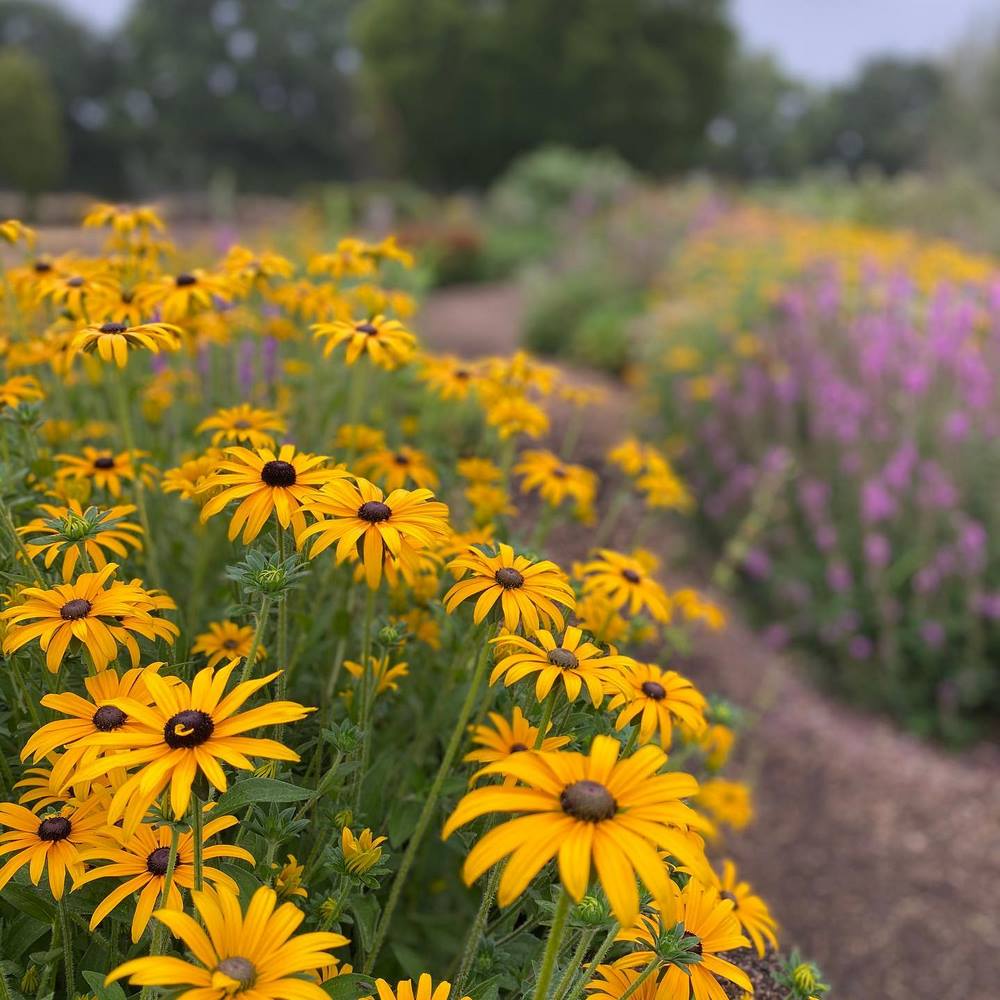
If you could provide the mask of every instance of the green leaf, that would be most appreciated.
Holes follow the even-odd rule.
[[[104,986],[104,974],[97,972],[83,971],[82,976],[94,992],[96,1000],[127,1000],[125,992],[117,982],[108,986]]]
[[[356,1000],[360,997],[369,995],[374,991],[372,978],[356,974],[348,974],[335,977],[324,984],[322,988],[335,1000]]]
[[[367,952],[372,947],[380,910],[377,900],[373,895],[362,895],[353,901],[350,908],[355,917],[355,924],[363,951]]]
[[[55,917],[55,908],[41,896],[37,889],[32,891],[26,887],[11,881],[0,893],[0,899],[10,904],[17,910],[28,915],[41,922],[51,925]]]
[[[422,803],[415,799],[396,801],[391,809],[388,821],[388,829],[389,839],[394,848],[398,848],[409,839],[415,828],[422,809]]]
[[[310,789],[305,788],[286,782],[274,779],[251,777],[237,783],[221,796],[212,815],[219,815],[231,813],[249,804],[282,803],[299,801],[309,798],[312,793]]]

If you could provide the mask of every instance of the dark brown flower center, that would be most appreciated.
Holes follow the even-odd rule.
[[[234,956],[221,960],[215,970],[238,982],[243,989],[250,989],[254,984],[257,972],[254,966],[248,959],[238,956]]]
[[[367,322],[355,325],[355,331],[370,336],[377,335],[379,331],[377,327],[371,323]]]
[[[560,647],[557,647],[548,652],[548,659],[549,663],[564,670],[569,669],[576,669],[579,665],[579,661],[574,652]]]
[[[394,456],[394,461],[396,464],[405,466],[410,464],[411,459],[406,454],[402,453],[396,453]]]
[[[85,283],[85,279],[79,276],[70,277],[66,282],[67,286],[74,288],[81,288]]]
[[[33,266],[34,271],[39,274],[51,272],[53,268],[51,263],[44,261],[36,261]]]
[[[61,816],[53,816],[41,821],[38,828],[37,835],[43,841],[52,842],[64,840],[69,837],[72,830],[72,824],[70,820]]]
[[[89,600],[82,598],[76,598],[65,603],[60,610],[60,615],[63,620],[70,621],[81,619],[87,615],[93,607]]]
[[[512,567],[502,567],[495,572],[495,581],[505,589],[516,589],[520,588],[524,585],[525,579],[523,575],[517,570]]]
[[[166,874],[169,863],[170,848],[161,846],[157,848],[148,855],[146,865],[148,872],[155,876],[162,877]]]
[[[127,715],[116,706],[108,705],[102,705],[97,709],[92,718],[93,725],[101,732],[111,732],[123,726],[127,720]]]
[[[722,900],[731,900],[734,904],[738,903],[738,899],[733,893],[727,890],[721,890],[719,894]]]
[[[663,700],[666,696],[666,690],[662,685],[654,681],[645,681],[641,686],[641,691],[648,697],[657,701]]]
[[[186,287],[191,286],[197,283],[197,277],[191,274],[186,272],[176,276],[175,281],[175,285],[178,287]]]
[[[612,818],[616,813],[617,805],[609,790],[601,783],[588,780],[582,780],[565,787],[560,796],[560,803],[564,812],[574,818],[589,822],[600,822]]]
[[[523,743],[517,742],[512,744],[509,751],[511,754],[516,753],[527,751],[529,748]]]
[[[385,521],[390,518],[392,511],[386,504],[379,501],[372,500],[364,502],[358,509],[358,517],[370,523],[376,523]]]
[[[556,478],[561,480],[567,478],[567,473],[564,469],[560,468],[556,468],[552,470],[552,475]]]
[[[640,575],[632,569],[623,569],[622,574],[623,578],[630,583],[634,584],[638,584],[641,579]]]
[[[244,419],[240,419],[235,421],[233,425],[235,429],[249,429],[253,426],[250,420]]]
[[[115,459],[111,456],[100,456],[94,460],[93,464],[95,468],[104,470],[114,468],[115,464]]]
[[[293,465],[284,461],[276,460],[267,462],[261,470],[261,478],[264,483],[272,487],[289,487],[296,483],[297,474]]]
[[[134,296],[134,290],[124,290],[121,294],[121,301],[126,304],[131,304],[133,300]]]
[[[454,377],[459,380],[468,380],[471,376],[469,372],[465,370],[458,370],[454,373]]]
[[[180,712],[171,717],[164,726],[164,740],[172,749],[185,748],[192,748],[202,744],[210,738],[214,730],[214,722],[208,714],[199,710],[188,709]]]
[[[239,644],[238,640],[230,638],[223,641],[222,646],[227,649],[236,649]]]
[[[111,322],[102,325],[98,330],[103,334],[120,334],[125,332],[129,328],[126,324]]]

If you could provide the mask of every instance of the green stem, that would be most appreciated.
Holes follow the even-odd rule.
[[[109,377],[113,383],[115,400],[126,448],[133,463],[135,500],[144,534],[144,542],[147,565],[152,583],[158,588],[162,586],[154,537],[152,532],[146,504],[145,488],[140,460],[136,453],[136,445],[129,404],[127,397],[122,372],[116,372]]]
[[[550,724],[558,692],[555,683],[546,698],[543,707],[543,711],[536,737],[533,749],[537,750],[541,748],[545,738],[545,734]]]
[[[497,863],[491,871],[487,884],[483,891],[478,911],[468,934],[453,989],[457,996],[463,996],[466,981],[478,951],[490,910],[496,895],[503,867]]]
[[[358,812],[373,741],[371,732],[374,713],[374,705],[377,694],[377,682],[371,662],[372,631],[376,590],[367,589],[363,623],[361,663],[363,667],[359,685],[359,721],[362,731],[361,754],[358,770],[355,779],[353,802],[354,813]]]
[[[0,501],[0,513],[8,533],[21,557],[35,581],[35,585],[42,589],[46,589],[46,583],[39,570],[31,558],[20,535],[16,530],[8,504],[4,501]]]
[[[177,857],[180,829],[178,825],[174,824],[171,831],[171,840],[166,871],[160,897],[160,907],[166,907],[173,880]],[[163,954],[166,944],[166,928],[161,924],[157,923],[152,938],[150,950],[150,956],[159,956]],[[144,986],[140,994],[140,1000],[149,1000],[153,995],[151,986]]]
[[[646,979],[656,970],[659,965],[660,961],[658,957],[654,957],[654,959],[645,967],[643,971],[633,982],[620,997],[620,1000],[625,1000],[634,995]]]
[[[550,930],[537,982],[533,996],[535,1000],[546,1000],[557,957],[560,950],[570,906],[570,898],[565,888],[561,888],[559,897]]]
[[[74,998],[76,994],[75,987],[75,973],[71,929],[64,901],[61,897],[57,903],[57,911],[62,941],[62,946],[64,961],[67,997]]]
[[[581,995],[588,980],[590,971],[597,968],[601,964],[613,945],[621,926],[615,921],[610,928],[602,943],[593,957],[583,975],[578,978],[575,984],[564,1000],[578,1000]]]
[[[86,544],[83,540],[77,543],[77,547],[79,554],[79,560],[84,572],[91,573],[94,571],[93,565],[86,549]]]
[[[487,636],[481,636],[481,645],[466,695],[433,783],[429,790],[412,836],[407,846],[376,932],[374,944],[365,964],[365,975],[370,974],[383,944],[402,891],[436,807],[445,780],[451,768],[466,730],[467,724],[475,706],[488,664],[490,647]]]
[[[563,976],[558,983],[553,994],[554,1000],[559,1000],[569,988],[574,978],[579,971],[586,953],[596,933],[596,927],[588,930],[581,931],[577,947],[567,966]]]
[[[197,794],[192,794],[191,800],[192,820],[191,825],[194,855],[193,859],[194,871],[194,889],[200,891],[203,887],[203,825],[204,821],[203,804]]]
[[[262,598],[260,609],[256,617],[255,630],[247,656],[241,674],[240,683],[247,682],[254,664],[264,628],[271,608],[271,596],[266,594]]]

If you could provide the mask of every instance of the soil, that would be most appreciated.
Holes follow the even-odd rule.
[[[724,632],[698,635],[697,654],[678,665],[702,686],[747,707],[755,724],[736,761],[737,773],[755,786],[756,821],[724,845],[746,876],[768,901],[781,924],[783,949],[796,946],[819,964],[839,1000],[965,1000],[1000,996],[1000,748],[987,745],[956,755],[911,738],[883,720],[834,702],[812,687],[794,656],[774,653],[746,623],[728,596],[711,592],[697,566],[690,529],[665,523],[645,544],[662,556],[668,586],[698,585],[726,608],[729,622]],[[418,321],[421,333],[433,349],[469,356],[510,352],[517,347],[523,306],[517,289],[509,284],[451,289],[433,294]],[[620,384],[588,372],[564,368],[568,379],[604,388],[605,400],[590,410],[574,458],[600,469],[605,450],[641,419],[633,394]],[[564,526],[550,538],[550,549],[564,563],[585,554],[589,533],[578,526]],[[556,411],[552,439],[559,442],[567,415]]]

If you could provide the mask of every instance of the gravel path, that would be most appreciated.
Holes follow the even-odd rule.
[[[707,690],[716,691],[759,713],[753,736],[745,739],[738,765],[755,786],[756,823],[731,839],[730,850],[746,875],[769,901],[784,929],[783,946],[798,945],[821,964],[841,1000],[987,1000],[1000,997],[1000,747],[986,747],[953,756],[903,735],[885,722],[826,699],[805,682],[792,657],[775,654],[751,631],[725,597],[714,596],[727,608],[730,622],[724,633],[699,637],[697,654],[682,667]],[[516,347],[522,306],[517,290],[508,284],[442,291],[432,296],[419,319],[420,331],[433,348],[469,356],[510,351]],[[585,425],[576,459],[599,467],[604,451],[636,418],[634,398],[620,385],[588,373],[569,371],[575,380],[603,385],[609,394]],[[588,545],[580,527],[564,527],[550,541],[562,561],[581,557]],[[694,541],[682,532],[665,531],[653,543],[669,568]],[[706,584],[688,571],[667,576],[671,586]],[[553,439],[559,440],[559,413]]]

